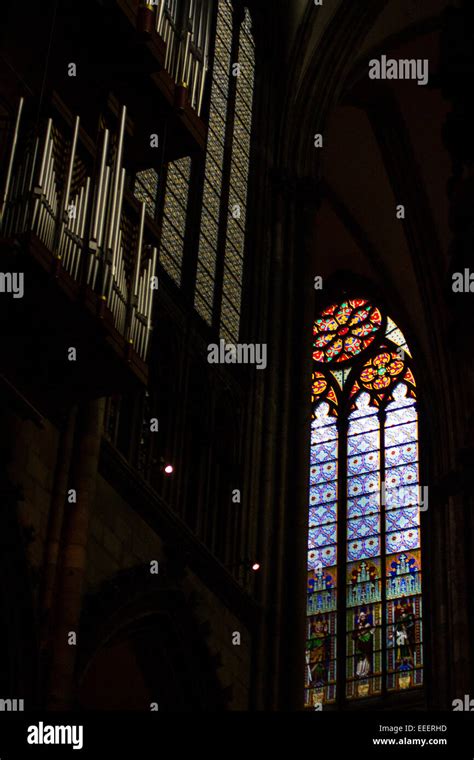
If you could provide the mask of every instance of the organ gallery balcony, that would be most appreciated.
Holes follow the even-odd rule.
[[[213,3],[208,0],[124,0],[115,0],[136,32],[142,35],[143,43],[149,51],[154,53],[157,64],[156,70],[150,72],[151,79],[169,106],[174,109],[176,135],[169,134],[168,155],[175,160],[184,154],[182,149],[184,134],[179,134],[182,129],[187,133],[184,142],[188,150],[198,147],[202,149],[205,143],[206,128],[202,120],[203,103],[209,63],[209,52]]]
[[[207,129],[202,116],[209,61],[212,3],[207,0],[157,0],[153,3],[140,0],[80,0],[65,0],[60,3],[55,23],[54,44],[49,71],[51,85],[70,106],[92,122],[95,116],[95,104],[106,99],[110,92],[122,102],[126,102],[131,116],[140,126],[147,142],[151,133],[167,134],[161,146],[165,161],[176,159],[204,149]],[[65,75],[69,62],[77,64],[76,76]],[[84,55],[84,31],[87,27],[87,56]]]
[[[49,107],[47,116],[37,124],[28,112],[27,102],[21,97],[11,131],[5,169],[1,177],[2,189],[0,212],[0,253],[2,260],[0,283],[0,316],[8,328],[4,337],[0,361],[1,371],[25,393],[38,397],[38,405],[53,403],[56,408],[66,407],[72,398],[95,397],[138,387],[147,381],[147,359],[151,336],[153,299],[158,285],[156,270],[159,230],[145,218],[145,204],[137,201],[128,189],[129,180],[125,166],[127,108],[122,106],[115,124],[103,125],[96,145],[82,128],[80,116],[72,117],[59,102]]]

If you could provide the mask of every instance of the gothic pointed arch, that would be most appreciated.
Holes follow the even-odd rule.
[[[78,663],[78,691],[77,708],[82,709],[117,709],[170,712],[219,711],[225,709],[229,695],[219,682],[217,671],[220,663],[211,655],[206,640],[207,626],[198,622],[194,608],[196,601],[192,594],[186,597],[180,586],[182,567],[175,568],[165,562],[159,562],[159,574],[150,574],[150,564],[141,565],[122,571],[87,595],[82,615],[80,633],[81,648]],[[120,671],[116,669],[117,659],[122,663]]]

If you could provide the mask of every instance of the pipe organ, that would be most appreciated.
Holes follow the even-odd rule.
[[[156,29],[166,44],[165,67],[177,84],[186,86],[190,104],[200,117],[201,113],[206,78],[209,66],[209,51],[213,5],[212,0],[159,0],[156,10]]]
[[[151,325],[158,241],[147,241],[145,233],[145,203],[141,202],[138,220],[134,207],[124,204],[125,172],[123,161],[126,109],[122,107],[116,141],[107,128],[103,129],[95,175],[89,174],[79,150],[80,118],[76,117],[71,135],[67,136],[58,129],[51,117],[37,136],[22,130],[22,114],[25,101],[22,97],[17,112],[0,210],[0,234],[5,239],[32,232],[48,249],[74,281],[88,287],[104,301],[111,312],[116,329],[133,347],[142,359],[146,360]]]

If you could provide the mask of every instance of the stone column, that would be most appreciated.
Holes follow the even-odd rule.
[[[285,567],[283,585],[286,590],[283,611],[285,637],[281,643],[282,683],[278,707],[287,710],[302,710],[304,705],[305,647],[306,636],[307,568],[311,403],[312,344],[312,330],[315,313],[315,299],[314,278],[321,273],[313,270],[316,220],[320,199],[319,182],[309,178],[303,178],[296,183],[291,234],[294,242],[292,290],[288,295],[292,308],[288,377],[286,388],[286,413],[288,417],[288,437],[290,456],[288,456],[285,539]]]
[[[48,696],[48,709],[67,710],[74,706],[75,690],[75,667],[77,647],[69,642],[70,633],[75,633],[77,637],[81,614],[83,590],[85,577],[89,517],[94,502],[103,422],[104,400],[100,399],[89,402],[79,407],[68,489],[76,489],[76,503],[66,501],[55,609],[53,623],[53,651]]]
[[[49,669],[47,661],[51,653],[51,616],[56,586],[58,564],[61,542],[61,536],[68,485],[75,426],[76,408],[74,407],[68,414],[61,431],[58,444],[55,477],[49,517],[47,540],[45,548],[40,603],[41,624],[40,637],[41,658],[45,672]]]
[[[312,228],[318,201],[317,186],[310,180],[297,181],[280,174],[274,178],[273,235],[268,319],[267,323],[268,363],[265,378],[261,457],[256,465],[260,470],[259,529],[258,557],[263,565],[259,601],[262,607],[262,619],[256,657],[257,708],[268,710],[298,710],[303,708],[304,686],[306,587],[306,552],[308,503],[311,378],[311,337],[314,312],[314,275],[311,269]]]
[[[432,650],[433,670],[432,702],[435,707],[451,708],[453,699],[461,699],[471,691],[474,678],[474,611],[472,603],[474,592],[474,574],[471,558],[474,535],[472,480],[474,465],[474,376],[472,320],[474,292],[453,292],[453,274],[474,271],[474,144],[472,138],[474,127],[474,106],[472,95],[474,80],[474,7],[465,0],[458,0],[445,11],[441,39],[440,79],[443,94],[452,106],[443,128],[443,139],[452,159],[452,174],[448,183],[449,217],[452,239],[449,254],[449,266],[446,278],[446,301],[450,314],[451,386],[445,390],[451,399],[454,413],[448,423],[455,455],[449,472],[444,475],[443,503],[444,507],[441,542],[442,554],[432,558],[436,563],[437,585],[444,597],[442,606],[437,598],[433,604],[433,637],[439,649],[446,651],[447,668],[439,668],[436,650]],[[440,606],[445,618],[440,620]]]

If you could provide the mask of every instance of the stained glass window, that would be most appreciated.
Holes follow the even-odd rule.
[[[213,63],[202,211],[194,305],[201,317],[210,325],[217,322],[222,336],[230,342],[238,340],[240,323],[250,151],[255,58],[250,15],[246,8],[242,22],[236,23],[232,3],[228,0],[218,0],[216,37]]]
[[[404,336],[394,321],[367,299],[358,298],[327,306],[314,322],[309,504],[307,630],[305,703],[308,708],[381,696],[422,686],[423,680],[420,509],[421,504],[416,387],[409,349]]]
[[[232,42],[233,16],[232,5],[228,0],[220,0],[218,4],[215,48],[212,78],[208,136],[201,226],[195,296],[195,308],[202,318],[211,326],[213,316],[218,240],[223,177],[226,125],[228,116],[230,73]]]
[[[186,225],[191,167],[191,160],[188,156],[168,164],[162,223],[162,232],[159,259],[163,267],[179,287],[181,283],[181,277]]]
[[[249,171],[255,58],[250,15],[247,9],[240,33],[239,44],[238,75],[236,79],[235,109],[229,195],[229,211],[224,262],[224,274],[221,313],[221,332],[223,337],[231,342],[238,341],[240,319],[244,253],[248,177]]]
[[[155,218],[158,189],[158,175],[155,169],[150,168],[137,173],[135,177],[134,192],[135,197],[141,202],[145,202],[146,211],[151,218]]]
[[[169,163],[162,179],[153,168],[137,172],[134,185],[135,198],[145,202],[147,214],[156,220],[158,208],[163,204],[161,242],[159,252],[160,263],[177,285],[181,286],[188,214],[194,219],[195,213],[200,220],[198,239],[190,235],[186,247],[192,267],[197,257],[194,287],[194,308],[206,323],[219,329],[221,336],[229,342],[237,342],[239,337],[242,297],[252,116],[254,88],[255,55],[251,16],[248,10],[230,0],[202,0],[197,5],[191,3],[189,11],[193,24],[194,48],[202,53],[209,68],[210,89],[206,151],[202,162],[185,157]],[[175,20],[177,5],[172,2],[167,4],[163,18],[164,28]],[[215,22],[214,43],[208,51],[208,21],[211,27],[211,16]],[[171,72],[176,51],[167,42],[167,65]],[[190,192],[192,172],[195,191],[202,179],[202,196],[199,192]],[[191,99],[194,104],[198,95],[196,87],[192,87]],[[200,103],[205,90],[199,92]],[[160,204],[156,203],[160,191]]]
[[[189,188],[191,169],[191,160],[188,156],[169,163],[167,167],[162,220],[162,231],[159,252],[159,260],[165,270],[179,287],[181,283],[182,267],[188,207]],[[145,202],[146,213],[152,218],[156,220],[159,185],[158,175],[155,169],[150,168],[137,173],[135,179],[134,194],[137,199]]]
[[[364,299],[353,299],[337,305],[332,305],[324,310],[314,325],[314,346],[313,359],[318,362],[329,363],[340,363],[358,355],[361,351],[371,345],[381,326],[381,314],[378,308],[370,304]]]

